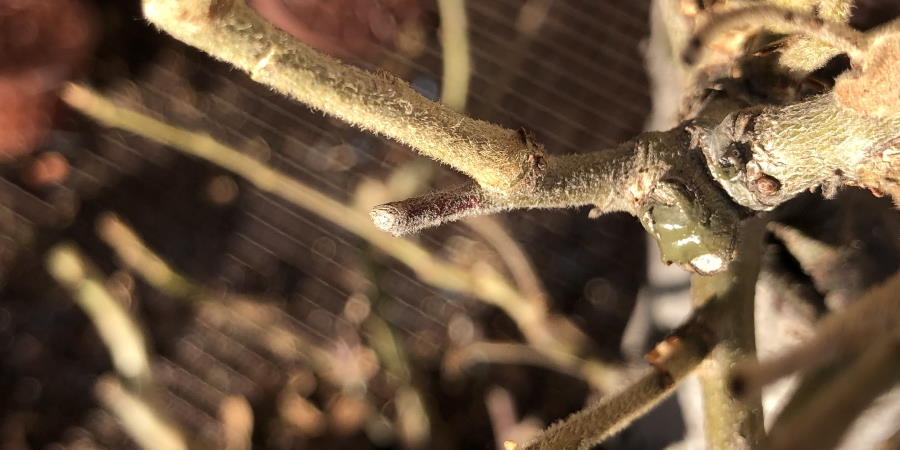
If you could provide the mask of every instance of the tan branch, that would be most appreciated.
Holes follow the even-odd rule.
[[[440,16],[440,38],[442,46],[443,72],[441,83],[441,102],[447,105],[454,110],[461,112],[465,110],[471,75],[471,58],[469,48],[469,38],[467,26],[466,7],[466,0],[437,0],[438,11]]]
[[[707,326],[715,323],[718,312],[713,308],[702,308],[668,338],[659,344],[646,356],[652,367],[625,389],[583,409],[546,429],[534,440],[524,446],[522,450],[586,450],[608,438],[623,429],[633,421],[644,414],[670,394],[681,380],[692,372],[703,360],[717,342],[716,334]]]
[[[900,290],[900,273],[897,273],[882,284],[872,289],[863,297],[849,306],[844,311],[827,316],[817,328],[817,333],[811,340],[770,360],[759,363],[755,362],[745,362],[735,368],[732,378],[732,389],[741,395],[747,397],[756,395],[765,385],[798,371],[810,372],[824,367],[844,357],[860,352],[881,336],[889,335],[900,327],[900,305],[897,300],[897,294]]]
[[[397,140],[470,176],[486,189],[502,192],[539,178],[543,152],[540,146],[528,145],[517,132],[461,115],[448,106],[428,100],[416,92],[403,81],[387,73],[371,73],[345,64],[314,50],[274,27],[259,16],[241,0],[144,0],[144,13],[148,20],[180,40],[225,61],[250,74],[252,78],[310,106],[365,129]]]
[[[897,148],[897,140],[900,136],[900,112],[881,117],[867,115],[842,106],[830,92],[794,105],[753,108],[733,113],[724,120],[705,138],[704,153],[713,175],[737,203],[756,210],[768,210],[807,190],[823,185],[827,192],[843,184],[864,184],[868,187],[888,191],[895,189],[900,178],[900,152]]]
[[[778,421],[773,427],[768,437],[768,448],[772,450],[785,450],[801,448],[820,449],[833,448],[853,422],[878,396],[896,386],[900,381],[900,333],[895,332],[869,343],[868,347],[859,358],[831,382],[822,387],[808,403],[803,410],[791,415],[787,421]]]
[[[140,390],[147,388],[152,384],[152,374],[144,338],[140,327],[120,302],[116,300],[104,284],[95,268],[89,264],[77,249],[70,245],[57,245],[48,252],[46,264],[48,271],[55,280],[65,287],[96,328],[99,336],[110,353],[113,366],[117,373]]]
[[[805,34],[822,40],[839,51],[846,52],[854,60],[859,60],[866,47],[866,39],[864,34],[842,23],[828,22],[817,16],[769,5],[762,5],[737,9],[714,15],[705,25],[698,30],[688,44],[683,55],[684,60],[688,65],[697,62],[706,45],[728,32],[748,26],[764,26],[779,32]]]

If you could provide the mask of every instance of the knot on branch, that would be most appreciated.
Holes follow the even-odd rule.
[[[711,130],[707,130],[700,127],[696,128],[698,146],[704,156],[712,176],[726,191],[736,203],[754,210],[762,211],[771,209],[785,200],[779,194],[781,190],[781,181],[763,171],[758,162],[754,160],[752,147],[754,130],[759,111],[756,107],[728,114],[723,121]]]
[[[527,129],[521,127],[518,131],[520,137],[525,147],[525,157],[524,166],[522,172],[521,182],[524,183],[525,190],[532,190],[536,189],[544,175],[547,167],[547,156],[543,145],[538,142],[534,133]]]

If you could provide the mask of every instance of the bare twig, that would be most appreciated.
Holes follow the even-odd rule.
[[[512,342],[494,342],[483,341],[472,343],[461,348],[449,351],[445,356],[444,363],[444,370],[450,374],[455,374],[479,363],[504,364],[515,364],[542,367],[582,379],[590,385],[603,391],[609,391],[614,387],[621,385],[621,376],[618,371],[606,365],[599,365],[593,361],[581,359],[573,356],[563,355],[553,358],[531,346]]]
[[[797,371],[810,371],[815,370],[848,355],[861,351],[878,337],[888,335],[896,330],[900,324],[900,308],[897,301],[897,292],[900,292],[900,273],[897,273],[882,284],[872,289],[862,298],[848,306],[846,310],[827,316],[817,328],[817,333],[813,339],[773,359],[763,362],[745,362],[736,368],[732,377],[732,389],[744,396],[752,396],[759,392],[762,387],[774,381]]]
[[[546,429],[533,441],[524,446],[523,450],[585,450],[601,442],[621,430],[669,395],[683,378],[691,373],[703,360],[715,344],[716,337],[706,324],[712,322],[716,313],[712,308],[704,308],[693,315],[691,319],[655,348],[647,357],[653,367],[645,371],[643,375],[625,389],[579,411]]]
[[[187,450],[189,446],[180,432],[165,419],[158,412],[146,399],[132,393],[125,389],[117,379],[110,376],[100,378],[95,387],[95,394],[103,405],[112,412],[122,424],[126,432],[144,449],[175,450]]]
[[[445,190],[434,192],[421,196],[402,201],[389,203],[377,206],[371,210],[370,215],[375,226],[396,236],[409,234],[447,222],[455,221],[465,217],[488,214],[506,209],[502,206],[493,204],[486,193],[476,183],[468,183]]]
[[[471,74],[471,59],[469,49],[469,39],[467,27],[466,9],[465,0],[438,0],[437,4],[440,17],[440,37],[443,53],[443,71],[441,91],[441,102],[458,111],[464,111],[469,91],[469,85]]]
[[[173,297],[188,297],[198,292],[200,288],[173,270],[168,264],[147,248],[140,237],[136,234],[115,215],[107,213],[100,216],[97,222],[97,231],[101,238],[111,245],[127,266],[136,271],[151,285],[162,292]]]
[[[546,312],[543,306],[527,301],[527,297],[519,292],[503,277],[494,272],[467,270],[440,260],[418,245],[408,240],[393,238],[378,231],[365,215],[250,157],[220,143],[207,135],[188,131],[161,122],[132,110],[116,106],[108,100],[85,88],[72,85],[64,92],[64,100],[78,110],[107,125],[128,130],[216,164],[243,177],[261,189],[278,195],[361,237],[380,250],[412,268],[421,280],[436,287],[471,295],[501,309],[512,317],[531,343],[553,354],[570,354],[574,352],[567,343],[558,341],[547,327]],[[145,250],[139,250],[122,257],[126,260],[142,255],[146,256]],[[157,267],[156,263],[150,260],[148,267]]]
[[[540,278],[535,270],[530,258],[524,251],[521,246],[510,234],[499,220],[491,217],[480,217],[465,221],[466,225],[482,237],[490,245],[495,249],[521,291],[535,302],[545,302],[549,297],[545,290]]]
[[[396,77],[385,73],[374,74],[343,64],[309,47],[274,27],[259,16],[241,0],[145,0],[143,4],[146,18],[180,40],[222,59],[249,73],[253,79],[270,86],[308,105],[366,129],[395,139],[470,176],[486,189],[503,191],[522,183],[539,178],[543,154],[539,147],[525,145],[516,132],[458,114],[449,107],[426,99]]]
[[[894,333],[884,336],[861,355],[858,360],[841,373],[832,381],[819,390],[802,411],[791,415],[788,421],[778,421],[771,430],[768,438],[770,450],[783,450],[803,448],[816,449],[833,448],[855,419],[880,395],[900,383],[900,334]]]
[[[139,326],[126,310],[124,306],[112,296],[99,277],[96,269],[91,266],[73,245],[58,245],[49,251],[46,264],[51,275],[66,288],[94,325],[100,337],[110,353],[113,365],[118,373],[140,391],[146,390],[153,383],[148,354],[143,335]]]
[[[128,434],[145,449],[187,450],[188,446],[178,428],[165,417],[157,399],[158,390],[154,382],[144,338],[139,326],[122,304],[113,297],[99,277],[98,272],[80,253],[75,247],[68,245],[57,245],[48,252],[46,265],[51,275],[68,290],[95,326],[101,339],[111,355],[113,366],[120,377],[127,382],[128,388],[123,387],[117,378],[110,376],[103,377],[96,383],[96,396],[120,421]]]

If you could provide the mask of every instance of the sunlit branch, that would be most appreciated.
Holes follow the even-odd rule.
[[[669,337],[656,346],[646,357],[652,367],[644,372],[637,380],[619,392],[611,395],[594,404],[588,406],[544,430],[537,438],[523,446],[521,450],[557,450],[561,449],[586,450],[615,434],[668,396],[682,379],[691,373],[703,360],[717,343],[717,335],[707,326],[715,321],[717,304],[715,308],[704,308],[695,312],[692,317]]]
[[[242,0],[144,0],[143,7],[146,18],[175,37],[247,72],[252,78],[310,106],[367,130],[392,138],[468,175],[487,189],[503,191],[540,178],[540,166],[534,163],[543,157],[542,149],[523,140],[519,132],[461,115],[448,106],[427,99],[412,89],[407,83],[388,73],[374,73],[344,64],[307,46],[264,20]]]
[[[769,5],[762,5],[738,9],[714,15],[708,21],[694,36],[688,43],[683,56],[684,63],[693,64],[697,62],[708,44],[728,32],[748,26],[762,26],[771,28],[780,32],[805,34],[817,38],[846,53],[854,60],[859,60],[866,47],[866,39],[864,34],[843,23],[828,22],[816,16]]]

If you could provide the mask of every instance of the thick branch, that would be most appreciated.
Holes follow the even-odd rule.
[[[241,0],[144,0],[144,12],[148,20],[183,42],[196,47],[249,73],[252,78],[317,109],[360,127],[397,140],[470,176],[486,189],[502,191],[539,178],[543,151],[539,146],[523,138],[519,132],[467,117],[442,104],[430,101],[416,92],[403,81],[387,73],[371,73],[345,64],[312,49],[265,21]]]
[[[883,151],[880,158],[864,159],[897,135],[898,119],[873,119],[845,109],[826,96],[787,107],[755,108],[737,112],[720,124],[721,118],[742,105],[726,98],[708,102],[703,117],[664,133],[645,133],[613,150],[548,158],[528,133],[516,132],[462,116],[413,92],[403,81],[386,74],[374,74],[342,64],[307,47],[263,21],[239,0],[144,0],[145,12],[149,19],[178,38],[250,73],[252,77],[307,104],[362,127],[395,138],[471,176],[479,186],[392,204],[375,209],[373,216],[382,228],[399,235],[465,216],[516,208],[568,207],[595,203],[603,211],[626,211],[636,215],[659,242],[665,260],[704,274],[722,271],[733,258],[737,223],[742,213],[709,177],[707,165],[737,203],[756,209],[767,209],[837,176],[870,185],[869,178],[878,177],[877,190],[900,179],[884,174],[885,167],[892,168],[898,152]],[[824,32],[840,37],[842,31],[823,26]],[[820,143],[826,147],[816,153],[809,151]],[[843,39],[854,42],[855,34]]]
[[[900,113],[884,117],[868,116],[840,105],[830,93],[788,106],[752,108],[732,113],[707,136],[702,147],[713,175],[737,203],[756,210],[769,210],[802,192],[823,185],[827,191],[842,184],[860,184],[879,191],[896,192],[900,178]]]

